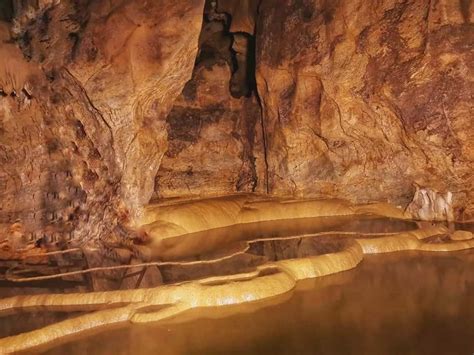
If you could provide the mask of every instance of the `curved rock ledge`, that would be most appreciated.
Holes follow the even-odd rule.
[[[215,235],[212,241],[207,234],[198,234],[202,232],[232,226],[241,226],[259,222],[333,216],[376,215],[384,217],[403,219],[409,219],[411,215],[393,205],[380,203],[363,205],[354,205],[345,200],[331,199],[327,200],[313,199],[301,200],[265,197],[257,195],[240,194],[194,201],[180,201],[148,205],[140,221],[141,227],[151,238],[150,247],[154,256],[158,256],[163,260],[189,256],[189,251],[200,253],[214,249],[224,242],[241,239],[242,235],[236,231],[230,236],[226,230],[226,235]]]
[[[357,241],[362,247],[364,254],[374,254],[401,251],[422,251],[445,252],[469,249],[474,247],[474,241],[472,233],[463,230],[466,240],[458,240],[450,237],[450,242],[446,243],[428,243],[424,241],[428,238],[434,236],[448,233],[447,227],[442,226],[418,230],[400,234],[395,236],[388,236],[379,238],[365,239],[357,239]],[[466,236],[470,234],[470,238],[468,240]],[[456,234],[458,231],[451,234]]]
[[[12,315],[16,312],[49,311],[58,311],[67,312],[80,311],[93,312],[50,325],[33,331],[0,339],[0,348],[2,353],[7,353],[44,348],[75,338],[129,323],[161,322],[177,316],[188,310],[196,308],[217,307],[252,303],[261,308],[279,297],[291,294],[299,280],[320,277],[351,269],[357,266],[365,254],[383,253],[407,250],[433,251],[438,252],[460,250],[474,247],[474,239],[472,233],[463,231],[463,241],[450,238],[449,230],[443,226],[434,226],[408,232],[393,234],[372,234],[360,239],[352,233],[342,233],[326,236],[336,241],[344,240],[345,242],[336,246],[342,250],[311,256],[271,261],[255,267],[252,271],[220,276],[214,276],[196,280],[146,289],[70,294],[19,296],[3,299],[0,304],[0,316]],[[295,238],[312,238],[316,241],[326,233],[321,234],[259,239],[246,242],[246,251],[259,241],[278,243],[290,241]],[[219,262],[229,257],[226,256],[212,260],[175,263],[180,265]],[[438,243],[436,236],[444,236]]]

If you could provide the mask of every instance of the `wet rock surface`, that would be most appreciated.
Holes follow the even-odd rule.
[[[197,51],[204,1],[194,1],[183,3],[132,1],[119,2],[91,1],[13,1],[14,15],[10,23],[2,23],[0,71],[0,146],[2,164],[0,170],[0,229],[3,248],[11,253],[45,252],[76,247],[84,249],[102,249],[100,260],[120,261],[119,248],[132,249],[137,240],[144,240],[133,227],[134,218],[153,193],[154,181],[161,159],[167,148],[166,116],[191,74]],[[88,260],[92,266],[95,260]]]
[[[412,355],[423,353],[470,353],[472,345],[474,310],[470,305],[474,296],[474,272],[472,268],[474,260],[472,251],[448,256],[423,253],[381,255],[369,257],[355,270],[307,282],[291,297],[257,310],[248,306],[240,308],[236,314],[229,315],[221,308],[211,311],[199,310],[177,322],[113,330],[53,348],[46,354],[82,354],[87,351],[102,354],[113,352],[168,353],[184,353],[193,352],[209,354],[235,353],[256,355],[329,353],[334,354],[356,353],[373,354],[400,352]]]

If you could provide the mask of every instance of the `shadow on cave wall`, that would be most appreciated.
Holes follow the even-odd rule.
[[[250,97],[256,92],[255,68],[255,38],[253,34],[242,32],[230,32],[230,26],[232,22],[232,18],[231,14],[220,12],[217,11],[217,2],[208,0],[205,5],[204,16],[199,45],[200,45],[199,52],[196,60],[195,67],[200,64],[208,62],[213,63],[220,59],[227,61],[232,70],[232,76],[228,86],[233,98]]]
[[[257,163],[263,161],[260,132],[260,123],[261,113],[257,95],[255,75],[255,41],[254,34],[243,32],[231,32],[233,18],[231,13],[220,11],[217,2],[208,0],[205,5],[198,50],[191,79],[185,85],[180,96],[175,102],[173,108],[167,117],[168,129],[168,148],[155,181],[155,193],[151,200],[183,194],[192,195],[196,193],[209,194],[216,193],[255,192],[258,184]]]
[[[9,22],[12,20],[14,14],[14,10],[13,1],[11,0],[4,0],[0,1],[0,21],[4,21]]]

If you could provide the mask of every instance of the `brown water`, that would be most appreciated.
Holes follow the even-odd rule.
[[[351,232],[361,234],[374,234],[397,233],[419,229],[418,223],[413,221],[368,215],[348,216],[341,216],[300,218],[239,224],[182,235],[177,238],[168,238],[168,244],[171,252],[162,257],[166,260],[194,260],[213,259],[217,256],[227,252],[226,248],[239,241],[267,238],[280,238],[305,234]]]
[[[273,305],[258,309],[252,306],[238,307],[233,315],[223,314],[229,309],[196,310],[173,322],[163,325],[143,325],[110,331],[66,344],[50,350],[49,354],[270,354],[474,354],[474,251],[461,252],[437,254],[429,253],[400,253],[366,256],[357,269],[299,284],[298,290],[288,299],[274,300]]]

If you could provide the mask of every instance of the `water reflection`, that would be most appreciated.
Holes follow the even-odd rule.
[[[373,234],[396,233],[418,229],[417,223],[413,221],[368,215],[348,216],[315,217],[311,218],[300,218],[239,224],[226,227],[212,229],[200,232],[185,234],[178,237],[167,239],[168,250],[161,250],[161,256],[168,260],[196,260],[211,259],[222,254],[221,251],[228,252],[225,248],[230,246],[237,241],[250,240],[262,238],[278,238],[298,235],[328,232],[334,233],[341,232],[351,232],[361,234]]]
[[[166,325],[138,326],[108,332],[50,350],[47,354],[157,354],[354,354],[471,354],[474,349],[474,253],[469,251],[443,254],[421,253],[399,253],[369,256],[354,270],[301,283],[292,297],[278,304],[257,310],[252,310],[251,306],[241,306],[236,314],[227,317],[225,308],[210,310],[195,310]]]

